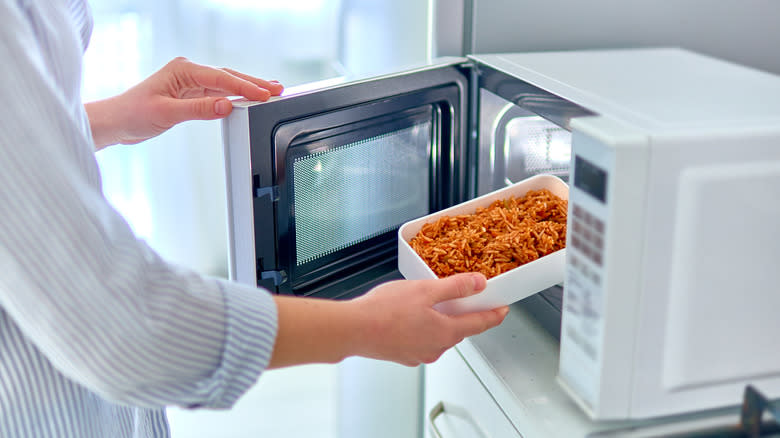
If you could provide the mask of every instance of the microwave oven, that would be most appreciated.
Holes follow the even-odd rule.
[[[780,353],[770,336],[780,328],[774,309],[779,308],[780,260],[780,77],[673,47],[478,55],[444,60],[422,68],[280,97],[266,102],[235,102],[233,113],[223,122],[228,194],[230,277],[280,293],[337,298],[356,296],[381,281],[397,278],[396,229],[403,223],[539,173],[556,173],[570,183],[565,276],[562,284],[521,301],[560,342],[559,383],[591,418],[599,420],[648,418],[740,404],[743,388],[750,383],[771,398],[780,397]]]

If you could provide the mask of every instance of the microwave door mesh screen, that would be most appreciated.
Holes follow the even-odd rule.
[[[299,266],[393,230],[409,219],[427,214],[429,202],[429,168],[428,153],[431,143],[431,122],[425,122],[406,128],[299,157],[293,162],[293,179],[296,264]]]

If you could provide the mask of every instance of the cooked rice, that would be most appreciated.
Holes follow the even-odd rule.
[[[530,191],[523,197],[495,201],[486,208],[478,208],[474,214],[441,217],[435,222],[425,224],[417,235],[408,243],[423,259],[439,278],[462,272],[480,272],[490,278],[561,249],[565,247],[567,210],[568,202],[556,196],[546,189],[536,191]]]

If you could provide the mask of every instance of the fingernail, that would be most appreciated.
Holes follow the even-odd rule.
[[[479,274],[474,274],[473,276],[472,274],[472,279],[474,287],[475,290],[479,290],[483,289],[486,285],[486,280],[484,276]]]
[[[225,99],[221,99],[216,101],[214,108],[216,114],[221,115],[225,115],[229,114],[232,108],[232,103]]]

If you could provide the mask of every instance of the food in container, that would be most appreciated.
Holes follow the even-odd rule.
[[[537,175],[502,189],[404,224],[399,230],[399,269],[406,279],[438,278],[460,272],[482,271],[488,278],[486,289],[476,295],[439,304],[439,310],[452,314],[488,309],[510,304],[563,281],[565,256],[565,227],[568,186],[561,179],[551,175]],[[529,213],[525,219],[505,216],[512,213]],[[431,239],[442,237],[442,241],[434,244]]]

